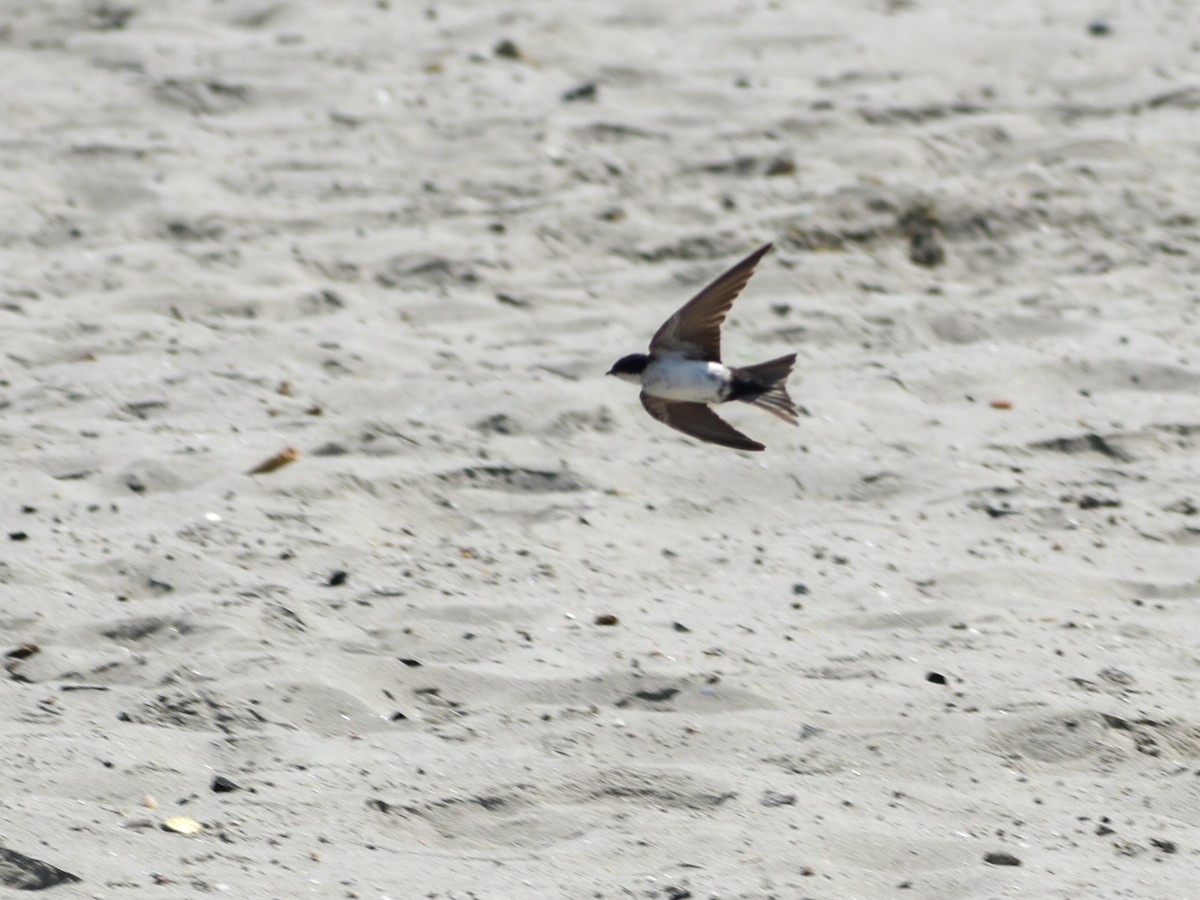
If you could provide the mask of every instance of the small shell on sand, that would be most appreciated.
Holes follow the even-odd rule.
[[[195,819],[185,816],[174,816],[165,820],[162,824],[162,829],[166,831],[187,835],[194,835],[200,833],[203,829],[202,824]]]
[[[300,451],[292,447],[288,447],[264,461],[246,473],[252,475],[269,473],[274,471],[297,460],[300,455]]]

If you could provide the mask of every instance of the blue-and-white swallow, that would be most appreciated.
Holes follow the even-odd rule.
[[[630,354],[619,359],[607,373],[641,385],[641,402],[650,415],[670,427],[701,440],[741,450],[760,451],[766,448],[729,425],[709,405],[737,400],[755,405],[794,425],[798,423],[798,411],[787,392],[786,383],[796,360],[795,353],[752,366],[732,367],[722,364],[720,346],[722,325],[734,301],[750,279],[759,261],[773,246],[767,243],[707,286],[662,325],[649,343],[649,354]]]

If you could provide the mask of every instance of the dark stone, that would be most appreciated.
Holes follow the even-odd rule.
[[[521,59],[521,52],[515,43],[509,39],[501,39],[493,48],[493,53],[496,57],[504,59],[515,60]]]
[[[1009,853],[1001,851],[994,851],[984,854],[984,860],[987,864],[1002,866],[1021,866],[1021,862],[1019,858]]]
[[[0,886],[21,890],[33,891],[42,890],[64,884],[81,882],[79,877],[42,861],[24,855],[19,852],[0,847]]]
[[[598,89],[595,82],[586,82],[569,89],[563,93],[562,98],[564,102],[587,101],[593,101],[597,98]]]
[[[636,698],[649,702],[665,702],[671,699],[680,692],[678,689],[670,687],[655,691],[640,691],[635,693]]]
[[[939,236],[940,223],[934,209],[925,205],[917,205],[903,213],[899,220],[899,226],[909,239],[909,257],[912,262],[923,267],[930,268],[941,265],[945,260],[945,251]]]

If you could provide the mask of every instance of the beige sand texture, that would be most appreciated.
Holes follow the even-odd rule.
[[[3,351],[0,602],[0,885],[38,882],[20,853],[77,876],[47,897],[585,898],[1200,897],[1200,338],[1200,39],[1192,2],[1060,3],[906,0],[831,2],[341,2],[57,0],[0,8],[0,220]],[[769,449],[752,455],[697,443],[649,419],[631,387],[602,374],[707,280],[766,240],[776,242],[725,327],[726,358],[737,365],[797,351],[792,393],[807,412],[797,429],[744,405],[727,417]],[[289,446],[300,459],[265,475],[246,472]],[[159,827],[181,814],[204,824],[193,837]]]

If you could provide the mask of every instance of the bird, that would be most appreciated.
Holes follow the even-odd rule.
[[[731,367],[721,361],[721,327],[733,303],[748,282],[760,260],[773,248],[768,242],[714,280],[664,322],[650,341],[649,352],[623,356],[605,373],[641,386],[640,400],[648,413],[663,424],[703,441],[739,450],[762,451],[766,447],[732,427],[712,409],[711,405],[738,400],[759,407],[796,426],[799,413],[785,386],[797,358],[795,353],[751,366]]]

